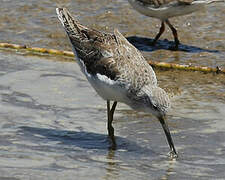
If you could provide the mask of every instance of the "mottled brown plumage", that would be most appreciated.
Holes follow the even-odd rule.
[[[62,8],[57,8],[58,17],[64,27],[65,31],[66,31],[80,66],[83,72],[92,86],[101,97],[107,101],[108,127],[108,134],[112,141],[113,148],[115,148],[116,144],[114,137],[114,129],[112,126],[113,116],[117,103],[116,101],[125,103],[135,110],[142,111],[154,114],[158,118],[164,129],[171,150],[171,154],[174,158],[176,155],[176,151],[167,125],[164,118],[170,106],[170,101],[166,92],[157,85],[157,80],[154,72],[151,66],[146,61],[140,52],[132,45],[126,39],[118,30],[115,30],[113,34],[104,33],[85,27],[75,20],[72,17],[66,9]],[[114,101],[112,108],[110,108],[110,101]]]
[[[153,86],[157,85],[157,82],[154,71],[152,69],[146,61],[140,52],[132,45],[115,29],[114,34],[110,34],[97,31],[86,27],[80,24],[74,20],[67,10],[68,19],[64,14],[62,16],[69,38],[75,49],[78,57],[83,61],[86,67],[88,73],[93,74],[98,74],[105,75],[112,80],[119,81],[129,83],[132,89],[138,89],[142,88],[145,84],[150,84]]]

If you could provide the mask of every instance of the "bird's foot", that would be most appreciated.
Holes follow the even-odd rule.
[[[115,137],[113,136],[109,136],[109,138],[111,142],[110,141],[111,145],[109,148],[111,150],[116,150],[117,145],[116,144]]]
[[[179,44],[180,44],[179,40],[175,40],[175,45],[169,47],[169,50],[175,51],[179,50]]]
[[[109,146],[109,148],[107,149],[115,151],[117,149],[116,145],[111,144],[113,145]]]

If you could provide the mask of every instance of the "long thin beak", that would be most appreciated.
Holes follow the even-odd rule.
[[[165,117],[160,117],[158,118],[162,126],[166,136],[171,152],[170,151],[170,156],[174,158],[178,156],[173,142],[170,132],[169,128],[166,121],[165,122]]]

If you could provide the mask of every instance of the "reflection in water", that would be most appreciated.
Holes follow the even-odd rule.
[[[106,175],[102,178],[105,180],[111,180],[118,179],[119,175],[119,163],[114,160],[115,156],[115,150],[109,149],[108,153],[106,158],[107,160]]]
[[[169,180],[170,179],[170,175],[173,174],[175,174],[174,169],[174,165],[176,162],[176,160],[172,160],[170,161],[169,162],[167,171],[166,169],[166,174],[161,177],[160,180]],[[178,159],[179,161],[179,158]]]

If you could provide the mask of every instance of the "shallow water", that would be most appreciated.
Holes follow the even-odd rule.
[[[225,97],[224,88],[225,84],[223,75],[214,75],[173,71],[175,72],[157,72],[160,85],[169,91],[174,93],[173,106],[169,114],[168,119],[174,141],[179,153],[179,159],[173,162],[166,156],[169,149],[161,127],[153,116],[135,112],[121,103],[116,111],[114,124],[118,146],[118,150],[112,152],[108,149],[110,145],[106,135],[106,103],[98,97],[79,70],[77,63],[52,61],[47,57],[23,56],[10,52],[0,51],[0,95],[1,99],[0,104],[1,108],[0,115],[0,177],[19,179],[74,179],[100,179],[200,179],[225,178],[225,154],[224,131],[225,123],[224,119],[225,113]]]
[[[116,179],[120,180],[155,179],[225,179],[225,130],[225,75],[219,75],[177,71],[156,71],[160,86],[173,94],[173,106],[167,118],[179,157],[178,161],[172,161],[166,156],[169,149],[161,126],[153,116],[135,112],[123,104],[119,104],[115,114],[114,126],[118,148],[115,152],[108,149],[110,145],[107,138],[106,121],[106,103],[95,92],[81,73],[77,64],[72,62],[58,62],[63,57],[41,56],[34,56],[21,52],[0,50],[0,179],[14,180],[39,179],[45,180],[54,179],[77,179],[81,180],[98,179]],[[152,60],[213,66],[225,66],[224,61],[225,44],[224,37],[224,5],[211,5],[207,10],[184,17],[174,19],[184,46],[185,51],[174,52],[164,49],[172,43],[164,41],[163,38],[173,39],[169,31],[164,35],[158,46],[160,50],[147,46],[140,37],[152,38],[158,30],[159,21],[142,16],[132,10],[126,1],[103,1],[99,0],[87,1],[65,1],[61,4],[57,1],[10,1],[4,0],[0,9],[0,41],[4,41],[35,46],[70,50],[70,46],[60,25],[55,17],[55,9],[56,4],[65,6],[72,10],[84,24],[110,32],[117,26],[144,54],[148,58]],[[184,22],[185,17],[189,22]]]

